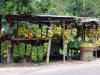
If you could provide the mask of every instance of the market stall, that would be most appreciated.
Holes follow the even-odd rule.
[[[81,55],[80,53],[81,57],[81,60],[92,60],[93,58],[93,52],[95,52],[95,57],[97,57],[97,50],[99,50],[99,47],[100,45],[98,40],[99,36],[99,22],[100,22],[98,18],[90,18],[86,17],[82,17],[81,16],[80,21],[82,24],[82,26],[79,26],[82,28],[80,32],[83,32],[80,34],[82,34],[81,38],[82,37],[81,41],[82,39],[83,43],[82,41],[80,47],[81,53]]]
[[[54,34],[58,35],[56,37],[60,36],[64,36],[62,37],[63,39],[63,59],[65,62],[65,45],[64,47],[65,41],[65,37],[64,32],[65,34],[65,30],[66,24],[67,26],[69,22],[76,22],[78,19],[75,17],[64,16],[48,15],[6,15],[6,18],[9,23],[9,26],[10,30],[9,30],[11,34],[9,36],[10,45],[8,49],[10,50],[8,50],[9,56],[8,63],[12,62],[11,61],[11,57],[17,57],[17,59],[15,60],[21,59],[21,60],[25,58],[26,56],[29,57],[30,57],[30,54],[32,59],[29,60],[36,61],[41,61],[43,59],[44,55],[46,55],[47,56],[46,61],[47,62],[49,62],[50,53],[52,52],[51,47],[52,40],[55,35]],[[39,49],[44,49],[44,45],[47,50],[41,50]],[[34,25],[38,27],[34,29]],[[32,46],[32,51],[29,51]],[[13,32],[12,28],[14,28],[15,29]],[[25,22],[23,25],[23,21]],[[16,25],[15,28],[14,27],[14,25]],[[27,21],[28,23],[28,24],[26,23]],[[38,59],[35,58],[37,57]],[[28,26],[29,24],[29,28]],[[31,27],[32,25],[33,27]],[[45,54],[43,54],[44,52]],[[19,57],[20,55],[20,59]],[[24,25],[25,24],[27,25]],[[39,52],[36,52],[37,51]]]

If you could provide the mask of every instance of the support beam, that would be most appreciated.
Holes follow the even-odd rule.
[[[65,39],[64,35],[65,27],[65,21],[63,19],[63,60],[65,63],[65,42],[64,44]]]
[[[48,63],[49,62],[50,52],[51,46],[51,42],[52,38],[49,39],[48,48],[47,57],[46,62]],[[50,27],[51,31],[53,27],[52,23],[53,25],[52,21],[50,24]]]

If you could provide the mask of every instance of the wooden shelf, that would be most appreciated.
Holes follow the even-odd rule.
[[[31,39],[19,38],[13,38],[12,40],[18,41],[19,40],[28,40],[26,41],[33,40],[39,40],[35,38]],[[49,38],[45,38],[47,39],[44,39],[45,40],[49,40]],[[43,40],[43,39],[39,39],[42,40]]]

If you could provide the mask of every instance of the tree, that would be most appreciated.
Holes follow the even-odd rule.
[[[67,3],[67,11],[75,16],[81,16],[79,15],[83,12],[84,8],[84,1],[82,0],[68,0]]]

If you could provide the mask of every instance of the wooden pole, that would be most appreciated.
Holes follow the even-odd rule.
[[[46,62],[48,63],[49,62],[50,52],[51,46],[51,42],[52,38],[49,39],[48,48],[47,57]],[[53,25],[52,21],[50,24],[50,27],[51,31],[53,27],[52,23]]]
[[[64,35],[65,27],[65,21],[63,19],[63,60],[65,63],[65,42],[64,44],[65,39]]]

